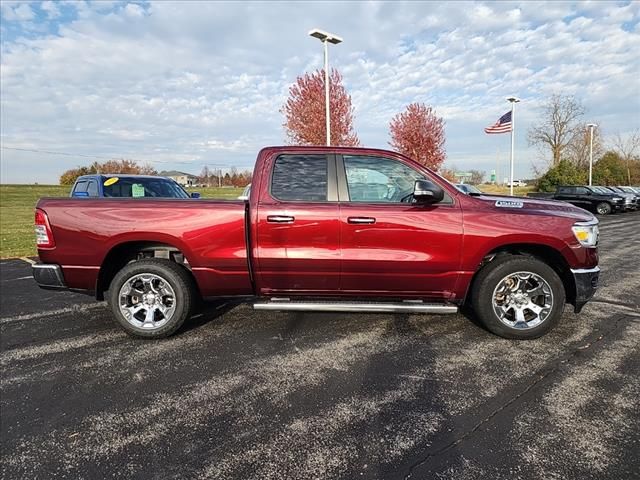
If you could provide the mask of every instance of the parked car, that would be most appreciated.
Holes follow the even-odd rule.
[[[513,182],[513,186],[516,187],[523,187],[527,186],[527,183],[521,180],[514,180]],[[509,187],[511,186],[511,182],[507,182],[507,186]]]
[[[581,186],[558,186],[552,198],[564,201],[593,212],[595,212],[601,215],[605,215],[616,212],[620,212],[624,210],[624,204],[625,200],[623,196],[618,194],[601,189],[597,187]]]
[[[40,262],[33,267],[34,278],[41,287],[86,291],[100,299],[107,298],[114,318],[130,334],[151,339],[173,334],[191,314],[201,298],[237,296],[251,299],[256,310],[377,312],[442,314],[455,312],[467,302],[489,331],[506,338],[527,339],[539,337],[559,323],[566,300],[578,313],[595,292],[598,280],[598,220],[590,213],[562,202],[524,198],[465,195],[437,174],[401,154],[384,150],[343,147],[268,147],[258,154],[249,202],[233,201],[152,199],[122,200],[110,198],[69,199],[49,198],[39,200],[35,214],[36,238]]]
[[[476,187],[472,185],[466,184],[456,184],[455,187],[462,192],[468,194],[473,194],[480,195],[484,192],[482,192]]]
[[[623,211],[634,210],[637,208],[635,194],[626,193],[626,192],[619,190],[615,187],[595,186],[594,189],[599,192],[604,193],[617,195],[623,198]]]
[[[632,191],[627,191],[621,187],[615,186],[609,186],[605,188],[607,188],[611,191],[616,192],[614,193],[619,193],[630,200],[625,202],[625,207],[629,210],[636,210],[640,202],[640,195],[639,195]]]
[[[97,174],[95,175],[86,175],[78,177],[71,190],[70,196],[77,198],[117,197],[136,198],[201,198],[198,192],[187,193],[185,189],[172,179],[167,177],[156,176],[121,174]]]

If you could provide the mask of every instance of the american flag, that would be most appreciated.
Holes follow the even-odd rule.
[[[499,118],[499,120],[494,124],[484,129],[485,133],[490,134],[498,134],[511,132],[512,128],[512,117],[511,110]]]

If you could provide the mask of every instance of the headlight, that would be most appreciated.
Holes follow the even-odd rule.
[[[613,197],[612,200],[615,201],[621,201],[624,199],[620,197]]]
[[[598,222],[597,221],[593,222],[577,222],[571,227],[575,237],[582,246],[589,247],[594,247],[598,244],[599,232]]]

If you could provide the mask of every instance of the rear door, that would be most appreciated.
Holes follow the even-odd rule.
[[[356,295],[413,296],[429,298],[450,298],[459,275],[462,245],[462,216],[460,207],[447,192],[442,203],[431,205],[410,204],[415,180],[428,177],[410,165],[399,160],[380,156],[346,155],[336,157],[340,203],[340,223],[342,255],[341,291]]]
[[[339,287],[340,265],[339,210],[336,182],[335,155],[323,153],[284,153],[268,160],[265,166],[259,192],[250,192],[260,196],[257,208],[256,239],[257,289],[262,294],[282,293],[315,294],[335,293]]]

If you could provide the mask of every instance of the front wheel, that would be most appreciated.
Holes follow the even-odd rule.
[[[605,202],[601,202],[597,204],[596,208],[596,212],[600,215],[607,215],[611,213],[612,209],[611,205],[609,203]]]
[[[474,282],[472,293],[472,303],[475,312],[488,330],[504,338],[517,339],[533,339],[544,335],[558,323],[564,309],[565,299],[564,285],[556,272],[547,264],[533,257],[526,256],[506,255],[497,257],[480,271]]]
[[[109,303],[116,321],[131,335],[146,338],[160,338],[169,336],[177,330],[190,315],[195,302],[195,294],[191,277],[185,268],[169,260],[152,258],[133,262],[128,264],[115,275],[109,289]]]

